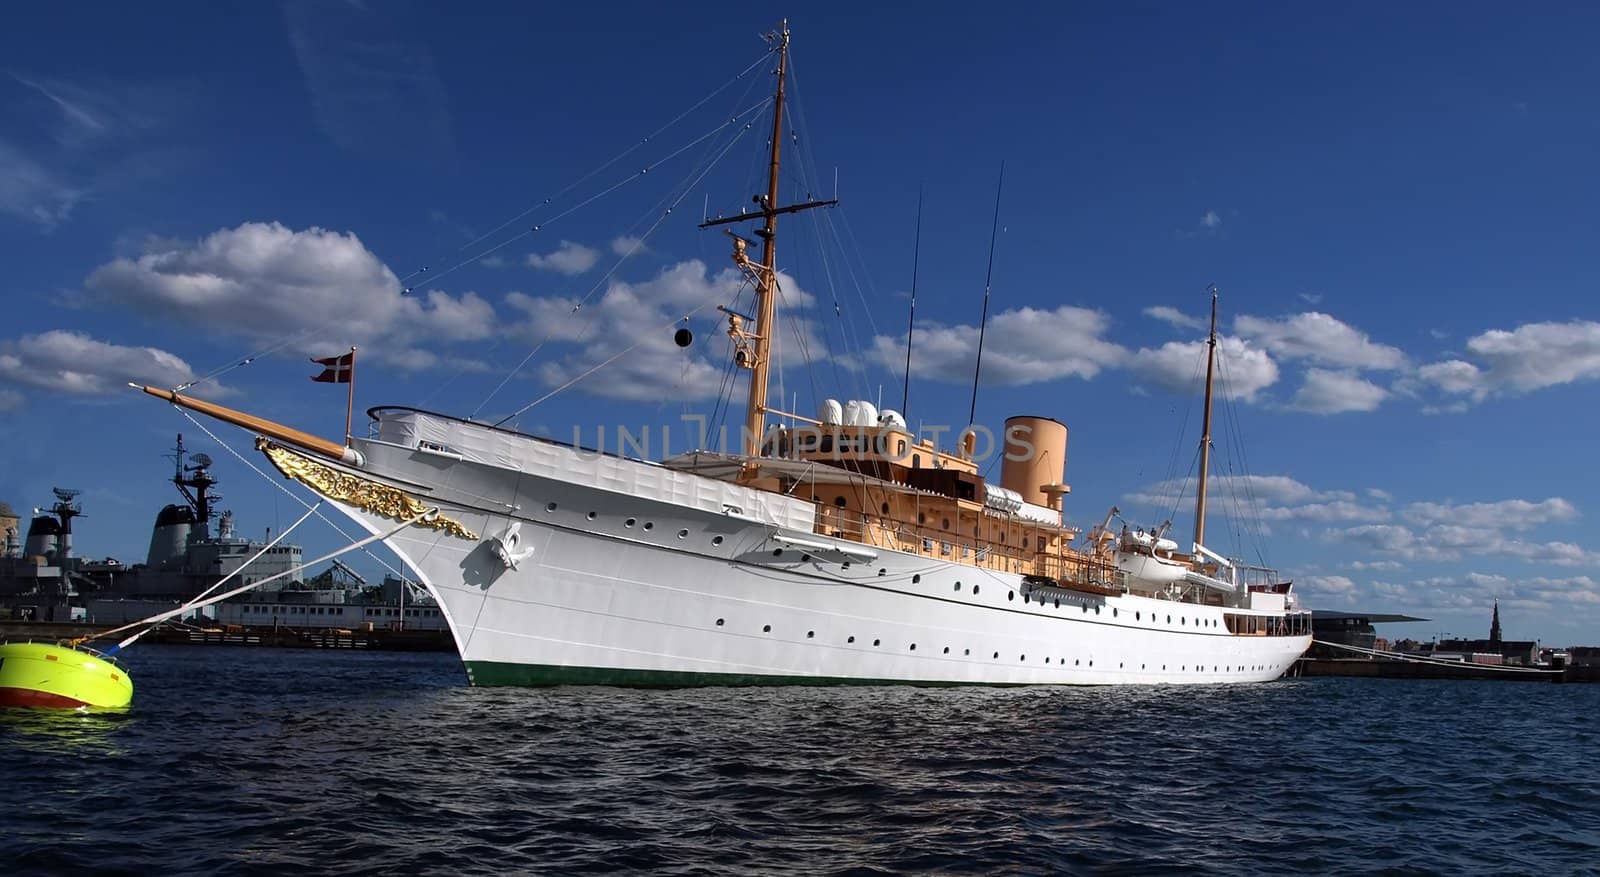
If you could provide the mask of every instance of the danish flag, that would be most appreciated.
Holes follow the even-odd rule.
[[[326,358],[313,358],[312,362],[325,366],[325,370],[320,375],[312,376],[311,380],[316,382],[335,383],[349,383],[352,379],[354,352],[339,356]]]

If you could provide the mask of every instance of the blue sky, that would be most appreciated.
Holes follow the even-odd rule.
[[[1391,633],[1487,635],[1489,604],[1500,598],[1507,634],[1559,644],[1600,643],[1600,479],[1591,468],[1600,349],[1595,263],[1600,12],[1574,4],[1514,16],[1503,5],[1416,4],[1318,9],[1260,4],[1024,6],[1000,15],[810,4],[793,19],[796,107],[784,197],[840,194],[842,209],[787,221],[778,251],[790,290],[783,385],[808,413],[820,396],[898,399],[917,192],[926,193],[911,423],[964,424],[997,172],[1007,165],[978,419],[996,429],[1009,413],[1050,414],[1070,425],[1068,518],[1088,526],[1115,503],[1134,521],[1191,520],[1162,482],[1185,475],[1198,433],[1194,378],[1208,283],[1221,287],[1224,343],[1242,451],[1219,444],[1221,506],[1252,499],[1259,540],[1219,514],[1209,539],[1291,570],[1313,606],[1413,612],[1436,620]],[[14,9],[0,89],[0,246],[8,266],[0,340],[0,497],[21,508],[43,503],[52,484],[86,489],[80,551],[140,559],[155,510],[174,499],[163,454],[176,431],[219,460],[227,501],[248,533],[289,524],[298,507],[168,408],[120,388],[130,378],[173,386],[264,349],[272,351],[202,387],[227,403],[334,437],[342,428],[342,388],[309,383],[306,359],[361,346],[357,405],[412,404],[499,419],[626,349],[626,356],[518,416],[521,427],[567,437],[574,426],[670,424],[681,451],[684,414],[713,412],[728,348],[709,307],[732,298],[725,238],[694,229],[702,211],[736,211],[757,190],[766,13],[686,15],[655,5],[549,9],[521,4],[288,3],[199,8]],[[674,318],[690,312],[697,344],[682,352],[669,343]],[[338,545],[322,526],[296,533],[310,553]]]

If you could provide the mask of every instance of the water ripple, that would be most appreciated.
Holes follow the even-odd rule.
[[[1600,774],[1591,757],[1600,687],[1502,683],[1314,679],[1244,687],[1117,689],[725,689],[647,692],[610,689],[466,689],[458,664],[449,657],[140,646],[128,659],[140,687],[134,709],[107,715],[0,713],[8,805],[0,819],[5,874],[283,873],[380,874],[630,873],[697,874],[792,872],[826,874],[1251,873],[1305,870],[1332,874],[1589,871],[1600,850],[1588,813],[1600,795]]]

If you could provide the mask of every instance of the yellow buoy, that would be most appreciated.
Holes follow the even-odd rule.
[[[130,704],[133,692],[131,679],[123,668],[88,650],[46,643],[26,642],[22,643],[0,643],[0,707],[35,707],[64,709],[93,708],[123,708]]]

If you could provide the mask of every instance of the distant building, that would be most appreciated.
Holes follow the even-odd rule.
[[[1433,647],[1435,657],[1449,657],[1480,664],[1502,664],[1516,666],[1532,666],[1537,663],[1539,652],[1538,641],[1509,641],[1503,639],[1497,600],[1494,605],[1489,639],[1442,639]]]

